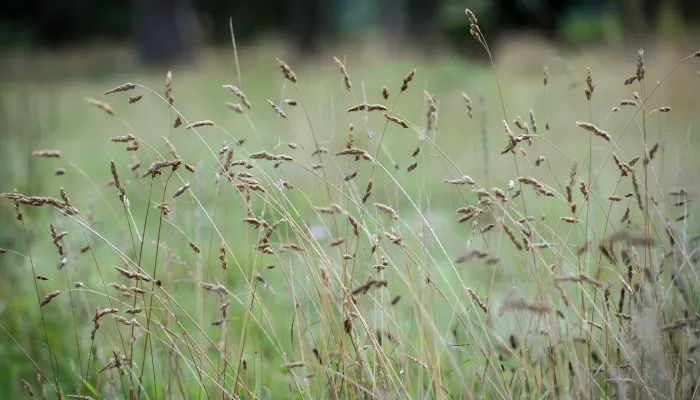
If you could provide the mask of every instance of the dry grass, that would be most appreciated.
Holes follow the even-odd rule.
[[[84,150],[68,138],[43,145],[60,150],[36,150],[34,162],[60,174],[44,173],[58,199],[3,187],[3,209],[16,220],[8,226],[19,240],[3,242],[0,258],[12,258],[18,287],[12,294],[29,304],[23,314],[11,315],[27,325],[22,332],[0,326],[24,369],[8,390],[101,398],[290,398],[500,398],[543,397],[686,398],[694,396],[700,374],[696,367],[700,242],[693,212],[699,186],[693,170],[700,166],[685,132],[698,116],[683,110],[698,103],[673,82],[696,79],[687,65],[700,62],[693,54],[674,67],[651,61],[654,51],[635,52],[608,70],[542,62],[527,79],[500,72],[495,60],[486,92],[451,85],[433,88],[417,67],[406,74],[385,74],[370,87],[353,59],[328,58],[335,81],[333,107],[317,113],[310,70],[269,59],[277,80],[271,86],[238,76],[237,86],[216,82],[218,105],[227,112],[206,112],[178,82],[178,74],[167,73],[164,87],[114,83],[86,95],[109,94],[110,104],[90,98],[80,105],[90,120],[106,127],[95,143],[106,152],[75,160],[70,156]],[[469,14],[473,37],[490,51],[475,16]],[[612,110],[627,96],[636,107]],[[156,117],[138,113],[155,108],[165,110]],[[65,191],[56,180],[74,177]]]

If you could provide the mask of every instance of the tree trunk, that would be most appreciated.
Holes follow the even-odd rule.
[[[194,9],[189,0],[133,0],[132,12],[134,41],[139,60],[145,63],[165,63],[188,60],[192,57],[197,40],[196,17]]]

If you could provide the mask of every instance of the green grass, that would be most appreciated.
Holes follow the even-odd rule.
[[[693,235],[698,231],[694,215],[673,225],[676,246],[669,245],[663,222],[682,215],[667,189],[684,186],[696,198],[698,161],[696,156],[697,60],[690,59],[661,84],[641,110],[629,106],[610,111],[635,91],[647,95],[684,54],[672,49],[647,49],[645,91],[621,83],[636,71],[636,51],[596,49],[562,58],[540,43],[505,45],[495,61],[503,97],[501,102],[492,70],[485,65],[445,54],[435,61],[411,56],[388,60],[376,51],[349,56],[345,61],[354,89],[348,93],[331,55],[293,65],[299,85],[286,81],[276,66],[277,46],[261,46],[240,51],[241,77],[237,76],[231,49],[221,49],[192,67],[173,69],[175,111],[163,99],[165,71],[112,66],[103,75],[86,60],[84,80],[66,59],[68,80],[35,59],[37,75],[17,67],[3,85],[0,114],[7,134],[0,155],[0,191],[57,197],[62,186],[81,214],[67,218],[54,209],[23,206],[24,224],[14,219],[12,201],[2,202],[0,240],[1,289],[0,390],[13,398],[25,392],[18,380],[23,377],[38,391],[36,362],[50,397],[57,381],[63,394],[83,394],[101,398],[129,398],[130,387],[143,374],[141,396],[182,398],[239,396],[260,398],[391,397],[540,397],[572,391],[586,397],[613,396],[611,374],[616,366],[635,365],[618,373],[636,381],[628,389],[640,396],[689,393],[681,380],[698,379],[689,363],[694,334],[680,330],[662,334],[651,328],[697,313]],[[570,307],[554,287],[554,277],[584,274],[609,284],[615,306],[627,271],[618,252],[635,248],[619,243],[616,265],[601,256],[595,244],[623,228],[643,238],[647,220],[654,243],[647,261],[643,245],[630,287],[640,283],[652,300],[653,317],[626,309],[632,321],[621,320],[604,305],[605,286],[562,282]],[[243,222],[247,208],[240,191],[223,177],[216,187],[217,153],[223,143],[233,148],[233,158],[255,163],[255,169],[230,168],[251,173],[267,191],[251,194],[250,211],[268,222],[286,219],[269,239],[276,254],[266,255],[253,249],[262,232]],[[105,285],[111,282],[146,288],[133,349],[134,366],[100,372],[115,351],[131,354],[130,329],[104,315],[94,341],[90,341],[95,308],[118,307],[123,313],[134,300]],[[648,194],[659,203],[646,218],[633,197],[614,203],[606,198],[633,191],[630,178],[621,178],[610,152],[627,161],[643,154],[643,132],[650,146],[659,141],[661,149],[645,170],[641,160],[634,167],[641,181],[648,170]],[[479,217],[459,225],[454,209],[478,203],[472,187],[443,184],[466,173],[479,183],[474,188],[505,188],[510,179],[522,193],[508,203],[483,205]],[[508,141],[503,125],[503,108],[514,134],[520,134],[512,120],[533,110],[539,128],[531,146],[520,141],[514,154],[499,154]],[[198,171],[163,169],[163,176],[140,178],[126,167],[137,156],[142,174],[155,158],[173,159],[162,137],[169,137],[183,160]],[[387,122],[380,112],[348,114],[345,109],[365,101],[384,104],[413,126],[409,130]],[[521,244],[524,238],[517,221],[527,215],[535,243],[549,243],[551,247],[518,252],[501,227],[504,221]],[[355,145],[378,157],[376,163],[333,155],[345,147],[350,124],[354,125]],[[241,115],[228,109],[224,101],[240,102],[223,84],[239,85],[253,105]],[[57,271],[58,256],[49,231],[49,222],[68,234],[62,241],[69,262]],[[346,215],[320,214],[314,207],[338,204],[360,222],[360,237],[354,236]],[[556,197],[538,196],[530,185],[518,185],[516,169],[550,187]],[[574,159],[579,167],[573,190],[580,215],[572,215],[564,196]],[[110,160],[115,162],[130,203],[128,216],[111,181]],[[113,267],[135,266],[163,286],[125,279]],[[425,133],[427,109],[424,88],[436,99],[438,128]],[[577,127],[575,121],[590,121],[611,133],[615,146]],[[508,303],[517,296],[562,312],[532,313]],[[294,158],[274,168],[274,161],[250,160],[248,155],[261,150]],[[666,263],[660,281],[646,282],[642,270],[656,271],[661,254],[677,254]],[[297,99],[298,107],[282,106],[289,119],[281,119],[266,102],[284,98]],[[388,283],[349,299],[350,292],[372,276]],[[108,138],[132,133],[141,143],[136,153]],[[496,263],[475,259],[457,265],[455,258],[478,248]],[[587,66],[593,70],[595,88],[590,104],[583,93]],[[117,113],[114,117],[82,100],[85,96],[108,102]],[[31,158],[32,149],[60,149],[61,159]],[[396,246],[385,234],[374,253],[375,232],[401,233],[403,246]],[[201,289],[200,282],[224,284],[229,294],[222,297]],[[106,96],[101,93],[128,81],[140,86],[133,91]],[[688,303],[671,277],[682,277],[694,295]],[[220,302],[231,299],[224,326],[210,326],[221,317]],[[371,205],[376,202],[392,206],[398,214],[396,221]],[[39,310],[39,298],[56,289],[63,293]],[[398,97],[402,79],[414,67],[418,75]],[[161,219],[154,205],[166,199],[173,212]],[[469,297],[468,287],[489,305],[488,315]],[[221,241],[226,243],[227,270],[223,271],[218,258]],[[578,190],[581,179],[592,185],[589,203]],[[374,188],[365,207],[360,201],[371,176]],[[300,244],[306,252],[280,252],[284,243]],[[217,125],[188,130],[187,124],[209,119]],[[468,118],[462,91],[473,100],[473,119]],[[305,224],[315,232],[328,230],[327,237],[307,238]],[[172,193],[188,181],[191,187],[174,200]],[[186,121],[180,128],[171,127],[178,111]],[[288,369],[281,364],[305,360],[305,367]],[[631,210],[630,225],[619,223],[627,207]],[[542,86],[543,66],[549,66],[549,85]],[[588,238],[593,241],[589,252],[576,253]],[[330,149],[326,155],[310,156],[319,145]],[[291,191],[277,187],[281,179],[296,186]],[[352,318],[351,334],[344,333],[344,318]],[[127,97],[144,93],[141,101],[128,105]],[[49,281],[33,280],[32,266]],[[330,239],[346,238],[339,247],[329,247]],[[391,90],[388,101],[380,97],[384,84]],[[671,113],[650,112],[662,106],[672,106]],[[561,221],[561,216],[578,218],[576,225]],[[342,178],[357,169],[357,176],[346,183]],[[65,176],[53,176],[55,168],[66,168]],[[478,234],[488,224],[496,225],[487,234]],[[556,356],[555,366],[548,359],[549,347]],[[324,168],[313,171],[308,165],[321,162]],[[596,325],[581,325],[582,314]],[[382,272],[373,267],[387,260]],[[508,350],[513,336],[518,348]],[[570,361],[577,376],[568,375]]]

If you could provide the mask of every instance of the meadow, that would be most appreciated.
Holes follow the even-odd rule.
[[[102,398],[693,398],[698,388],[699,229],[695,213],[700,163],[696,158],[700,54],[682,44],[562,51],[539,41],[512,41],[487,58],[488,42],[473,24],[474,39],[484,44],[484,57],[472,59],[447,53],[434,60],[413,53],[390,57],[375,49],[333,53],[293,63],[280,45],[270,44],[207,51],[195,65],[173,68],[121,68],[104,59],[93,64],[79,59],[4,60],[0,107],[3,142],[0,152],[0,274],[0,390],[12,399],[32,393],[35,397]]]

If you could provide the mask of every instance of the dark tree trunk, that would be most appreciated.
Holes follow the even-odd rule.
[[[680,9],[681,15],[685,23],[694,28],[696,28],[700,22],[700,5],[698,0],[680,0]]]
[[[308,54],[315,52],[319,49],[323,35],[325,18],[323,4],[323,0],[296,0],[289,3],[291,8],[289,14],[291,18],[290,24],[291,28],[297,48],[300,52]]]
[[[411,12],[411,24],[416,28],[413,32],[414,39],[420,46],[428,57],[432,56],[438,49],[440,27],[438,19],[438,14],[441,0],[431,0],[429,1],[416,1],[412,3]]]
[[[164,63],[189,60],[192,56],[198,39],[198,30],[196,26],[196,17],[194,9],[189,0],[132,0],[133,35],[137,53],[140,60],[145,63]]]
[[[388,51],[395,54],[400,49],[406,45],[408,36],[407,29],[409,11],[406,0],[383,0],[380,18],[380,23],[383,27],[386,34],[388,47]]]

